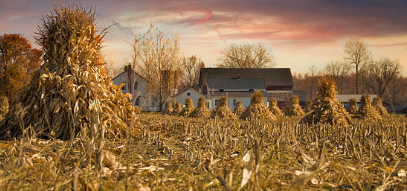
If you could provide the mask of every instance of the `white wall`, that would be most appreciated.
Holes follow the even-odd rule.
[[[133,96],[133,105],[140,107],[142,111],[155,111],[159,108],[154,106],[153,105],[152,101],[147,95],[147,81],[143,78],[137,74],[132,72],[132,78],[135,74],[135,85],[136,83],[138,87],[134,86],[135,90]],[[127,93],[131,91],[128,91],[128,74],[129,73],[125,72],[118,76],[113,79],[113,83],[116,85],[120,86],[123,82],[127,84],[122,88],[122,93]],[[137,104],[137,98],[139,99]]]
[[[235,106],[234,104],[234,99],[235,101],[235,102],[240,101],[242,102],[244,108],[246,108],[250,105],[251,97],[228,97],[228,107],[232,110],[233,110]],[[211,97],[211,99],[205,101],[209,102],[209,109],[212,110],[216,108],[216,104],[215,103],[217,99],[218,101],[220,97]],[[269,103],[268,105],[267,99],[265,96],[263,99],[265,105],[268,107]]]
[[[198,100],[203,95],[199,93],[199,92],[194,89],[191,88],[181,93],[174,97],[174,102],[179,102],[184,105],[185,105],[185,99],[188,98],[192,98],[192,99],[196,108]]]

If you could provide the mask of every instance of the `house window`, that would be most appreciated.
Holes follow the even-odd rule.
[[[136,91],[137,90],[138,82],[136,81],[134,85],[134,90]]]
[[[250,93],[251,92],[255,91],[253,89],[249,89]]]
[[[187,93],[187,96],[190,96],[190,93]]]
[[[233,99],[233,106],[236,106],[236,99]]]
[[[215,100],[215,106],[219,105],[218,104],[218,100],[216,98]]]
[[[218,90],[221,92],[222,92],[225,90],[223,89]]]
[[[136,106],[140,105],[140,97],[136,97],[138,98],[136,99],[135,104]]]
[[[121,88],[122,91],[126,91],[126,87],[127,85],[125,81],[123,81],[122,84],[124,84]]]

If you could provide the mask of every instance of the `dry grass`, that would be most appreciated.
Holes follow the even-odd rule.
[[[195,109],[191,115],[191,117],[201,117],[206,118],[210,117],[211,113],[207,106],[206,107],[205,99],[202,97],[201,96],[198,100],[198,105]]]
[[[285,108],[285,114],[288,116],[301,116],[305,114],[304,110],[303,110],[299,104],[299,99],[297,95],[294,95],[290,97],[290,101],[289,105]]]
[[[162,112],[163,114],[170,115],[173,113],[174,109],[172,105],[172,102],[168,101],[165,103],[165,107],[163,111]]]
[[[312,109],[301,121],[301,122],[310,124],[319,123],[340,124],[346,126],[351,122],[351,118],[341,103],[336,99],[335,95],[337,94],[335,82],[333,79],[327,78],[323,78],[319,80],[318,86],[317,97],[313,104]]]
[[[241,119],[246,120],[260,119],[269,120],[275,120],[275,116],[273,114],[265,105],[263,99],[263,93],[259,91],[255,91],[252,95],[250,104],[246,109],[242,115],[240,117]]]
[[[0,96],[0,121],[5,117],[9,110],[9,102],[7,97],[5,96]]]
[[[359,108],[358,108],[356,99],[355,98],[351,98],[350,100],[349,98],[349,106],[348,113],[352,115],[357,115],[358,113]]]
[[[186,98],[185,101],[185,106],[182,111],[181,110],[180,116],[189,117],[195,109],[195,108],[192,98]]]
[[[269,110],[274,114],[272,115],[279,116],[283,116],[284,114],[278,106],[277,101],[277,100],[273,98],[269,98]]]
[[[227,96],[223,96],[219,98],[218,104],[214,110],[212,111],[211,116],[213,118],[217,117],[220,118],[231,118],[235,116],[228,106]]]
[[[177,116],[179,116],[183,109],[183,107],[181,103],[180,102],[176,102],[175,107],[173,111],[172,115]]]
[[[383,115],[385,116],[389,115],[386,108],[384,107],[382,103],[382,99],[379,97],[375,97],[373,100],[373,104],[372,104],[374,108],[378,111],[379,114],[383,116]]]
[[[361,118],[369,120],[381,120],[382,118],[375,108],[372,106],[371,101],[371,97],[368,95],[362,95],[361,100],[361,105],[358,111],[358,117]]]
[[[245,109],[241,101],[237,101],[234,108],[233,113],[236,115],[234,116],[240,117],[243,113],[245,110]]]
[[[134,112],[129,100],[129,94],[123,95],[119,87],[114,84],[103,67],[104,62],[100,52],[103,35],[98,34],[95,25],[95,15],[93,11],[74,5],[68,6],[62,5],[55,7],[51,14],[45,16],[43,23],[39,28],[37,40],[42,47],[44,63],[39,70],[35,72],[28,87],[23,90],[11,107],[6,119],[0,122],[0,139],[8,139],[22,136],[23,129],[32,126],[34,132],[48,137],[64,139],[71,139],[81,132],[86,130],[87,136],[94,137],[101,133],[110,138],[122,138],[129,130],[128,123],[133,117]]]
[[[407,170],[406,129],[407,121],[405,117],[392,115],[383,119],[382,123],[370,123],[366,121],[357,120],[345,128],[339,125],[319,124],[312,125],[297,124],[293,118],[285,118],[280,121],[271,122],[267,121],[247,122],[234,119],[223,120],[166,116],[159,114],[140,114],[141,136],[137,138],[127,148],[126,141],[106,141],[101,174],[96,169],[97,163],[90,157],[79,138],[71,141],[47,140],[24,137],[20,140],[6,141],[0,142],[0,185],[4,189],[14,190],[18,189],[49,190],[72,190],[75,185],[78,190],[90,189],[115,190],[131,190],[238,190],[246,180],[243,190],[262,190],[266,189],[287,190],[405,190],[407,183],[405,172]]]

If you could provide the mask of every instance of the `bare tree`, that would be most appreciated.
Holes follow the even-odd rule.
[[[178,76],[180,68],[179,55],[179,46],[178,39],[175,34],[168,38],[159,29],[155,29],[150,33],[149,33],[142,39],[140,39],[140,43],[135,51],[137,56],[137,63],[136,71],[148,80],[148,92],[158,104],[160,111],[164,104],[169,97],[174,94],[174,92],[178,85]]]
[[[365,44],[361,39],[351,39],[349,40],[348,40],[345,46],[344,50],[347,55],[345,58],[350,63],[355,65],[355,75],[356,73],[355,84],[356,94],[358,94],[359,93],[358,88],[358,81],[359,73],[365,69],[365,66],[371,62],[371,52],[368,50],[366,42]]]
[[[310,85],[311,91],[310,90],[311,95],[310,99],[313,100],[314,91],[316,91],[316,87],[317,79],[318,73],[317,75],[318,70],[316,66],[315,67],[314,65],[309,68]]]
[[[332,61],[327,65],[326,66],[324,70],[325,75],[332,77],[334,79],[337,86],[339,90],[339,93],[343,94],[343,90],[344,78],[350,73],[351,67],[352,66],[343,61],[339,60],[334,60],[336,61]]]
[[[390,58],[386,57],[372,63],[368,65],[366,72],[366,77],[367,79],[365,83],[369,89],[373,91],[373,93],[379,94],[378,95],[378,96],[382,97],[387,93],[389,97],[390,96],[391,96],[389,92],[388,91],[388,87],[390,83],[394,82],[394,80],[400,76],[401,72],[401,67],[398,61],[392,60]]]
[[[205,66],[204,62],[199,58],[198,59],[195,55],[191,55],[193,56],[187,58],[187,57],[182,58],[181,62],[181,66],[183,70],[182,80],[181,84],[185,89],[193,87],[199,83],[200,72],[201,68],[204,68]]]
[[[247,44],[239,45],[233,44],[228,47],[222,52],[223,56],[222,58],[219,58],[220,64],[219,62],[218,67],[229,68],[266,68],[274,66],[273,57],[270,50],[266,48],[260,43],[256,45],[252,44]]]

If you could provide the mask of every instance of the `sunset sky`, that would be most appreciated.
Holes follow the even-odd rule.
[[[398,60],[403,68],[402,74],[407,77],[407,0],[257,0],[120,0],[112,1],[106,0],[94,1],[77,0],[61,2],[77,3],[87,7],[96,7],[97,19],[97,25],[100,30],[114,23],[118,23],[110,29],[110,33],[105,39],[103,52],[107,60],[119,66],[130,61],[131,49],[129,44],[132,40],[134,33],[146,32],[151,22],[166,34],[175,33],[179,36],[181,52],[186,56],[196,55],[204,61],[207,67],[214,67],[221,56],[221,51],[231,44],[250,43],[261,43],[271,49],[275,59],[276,67],[290,67],[294,73],[306,73],[311,66],[322,68],[332,60],[341,59],[345,56],[343,48],[347,40],[351,38],[361,38],[367,43],[375,58],[387,57]],[[10,1],[0,0],[0,34],[9,33],[21,33],[34,44],[34,36],[43,15],[51,12],[54,0],[16,0]]]

